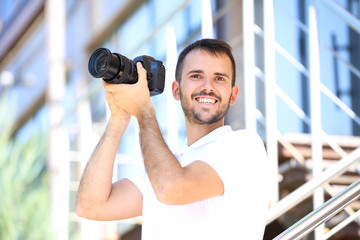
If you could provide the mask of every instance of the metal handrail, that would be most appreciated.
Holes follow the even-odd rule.
[[[346,116],[348,116],[360,126],[360,117],[350,108],[345,104],[334,94],[323,84],[321,82],[320,87],[321,91],[331,100],[341,109],[344,110],[342,111],[348,115]]]
[[[298,239],[306,235],[316,228],[316,227],[325,222],[336,214],[342,210],[347,206],[360,197],[360,179],[348,187],[343,191],[334,197],[329,200],[320,207],[313,211],[289,228],[273,239],[274,240],[278,240],[285,239],[287,240]]]
[[[360,159],[360,147],[351,152],[348,156],[343,158],[332,166],[327,169],[318,177],[314,178],[303,185],[282,199],[275,205],[270,208],[268,215],[267,224],[271,223],[273,221],[301,202],[312,194],[318,187],[334,178],[335,177],[341,175],[349,167],[354,163]]]
[[[321,130],[321,125],[315,127],[308,115],[293,101],[287,95],[279,86],[277,86],[276,95],[282,99],[303,121],[314,129],[318,129],[316,140],[316,148],[318,153],[316,159],[321,159],[321,139],[326,139],[330,147],[340,154],[343,159],[323,172],[320,164],[318,170],[321,169],[313,179],[294,191],[275,205],[271,207],[268,217],[268,223],[270,223],[308,197],[315,192],[318,187],[323,186],[327,192],[330,188],[328,182],[332,179],[346,171],[350,165],[360,159],[360,147],[347,156],[343,149],[329,138],[325,131]],[[347,25],[359,32],[360,30],[360,21],[332,0],[319,0],[319,3],[323,4],[330,10],[342,18]],[[286,59],[299,71],[309,78],[319,79],[319,75],[311,76],[311,71],[309,70],[286,50],[275,41],[274,46],[276,51]],[[359,124],[360,122],[359,117],[351,110],[347,107],[343,105],[341,100],[333,97],[333,94],[319,81],[316,89],[316,93],[323,93],[338,106],[352,119]],[[313,39],[312,43],[317,45],[314,52],[318,52],[320,43],[317,36],[317,30],[312,32]],[[308,28],[299,21],[295,20],[296,25],[304,31],[311,35],[311,33]],[[254,33],[265,40],[264,33],[260,27],[254,29]],[[359,73],[359,70],[355,68],[350,64],[346,64],[349,68],[351,72]],[[321,68],[317,65],[312,64],[313,74]],[[301,157],[295,157],[296,149],[292,149],[295,151],[290,151],[294,156],[300,163]],[[349,211],[347,208],[347,213],[351,214],[353,210]],[[285,148],[291,149],[291,144]],[[337,59],[339,56],[333,53]],[[285,99],[290,100],[291,101],[285,101]],[[316,15],[314,20],[316,21]],[[314,111],[317,113],[320,111]],[[319,123],[320,121],[314,122]]]

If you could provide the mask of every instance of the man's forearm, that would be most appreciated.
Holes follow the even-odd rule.
[[[120,144],[121,138],[128,124],[128,119],[110,118],[109,122],[103,135],[95,149],[86,167],[80,183],[77,199],[77,208],[80,207],[84,210],[89,208],[96,207],[96,205],[104,203],[108,198],[111,192],[112,182],[112,176],[115,158],[119,144]]]
[[[145,167],[151,183],[157,196],[162,195],[168,189],[173,187],[177,180],[181,178],[183,170],[180,164],[168,147],[163,138],[156,119],[154,108],[147,108],[138,118],[140,130],[140,138]]]

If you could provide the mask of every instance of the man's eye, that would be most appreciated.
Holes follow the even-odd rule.
[[[219,76],[215,78],[217,79],[215,80],[220,81],[224,81],[225,80],[224,77]]]
[[[200,77],[200,75],[198,74],[193,74],[195,75],[191,75],[191,78],[199,79]]]

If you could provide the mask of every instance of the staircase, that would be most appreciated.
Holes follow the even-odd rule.
[[[286,229],[293,231],[293,224],[312,211],[316,212],[324,208],[325,202],[340,193],[344,196],[343,190],[359,179],[360,141],[359,133],[360,123],[359,99],[360,93],[360,48],[360,1],[356,0],[339,1],[329,0],[295,1],[243,1],[244,55],[244,67],[246,115],[246,127],[257,131],[264,139],[272,166],[272,186],[271,207],[264,239],[271,239]],[[359,200],[353,203],[316,228],[312,234],[301,235],[301,239],[360,239]],[[344,36],[338,32],[342,28],[347,34],[346,44],[341,45],[339,39]],[[297,53],[290,44],[292,31],[298,40],[296,44]],[[324,34],[324,26],[334,32],[330,35]],[[309,226],[317,226],[324,218],[312,222]],[[300,239],[300,235],[292,238],[288,236],[275,239]],[[297,123],[295,129],[288,122]],[[279,66],[288,66],[288,69],[279,69]],[[339,206],[345,206],[348,200]],[[281,33],[283,27],[287,32]],[[352,198],[357,199],[356,193]],[[280,22],[280,16],[284,16]]]
[[[312,210],[312,202],[309,198],[316,188],[322,186],[325,191],[325,201],[333,201],[345,194],[342,192],[350,185],[359,181],[358,161],[360,160],[360,147],[352,151],[351,146],[359,143],[360,138],[350,137],[351,143],[345,141],[346,147],[350,153],[340,159],[337,159],[337,153],[328,148],[324,143],[324,155],[329,159],[323,159],[324,169],[320,177],[312,178],[311,171],[312,164],[310,159],[305,159],[304,164],[300,164],[291,158],[283,161],[279,168],[279,172],[282,176],[282,180],[280,184],[280,193],[283,199],[271,208],[268,220],[268,224],[278,218],[282,222],[282,226],[291,229],[295,226],[291,225],[303,217]],[[322,239],[359,239],[359,222],[357,219],[360,213],[360,201],[355,201],[360,195],[360,185],[358,182],[356,197],[348,199],[339,205],[340,210],[336,208],[323,215],[327,217],[337,211],[345,210],[327,221],[324,230]],[[298,135],[293,145],[305,156],[309,155],[310,149],[306,149],[306,141],[299,141]],[[289,238],[289,232],[288,234],[275,239],[299,239],[297,238]],[[313,215],[321,210],[322,207],[312,212]],[[309,225],[306,227],[312,227],[318,223],[314,222]],[[304,218],[296,224],[304,224]],[[282,156],[289,157],[286,150]],[[344,229],[340,234],[334,235],[343,228]],[[347,137],[339,137],[343,140],[348,140]],[[350,206],[345,205],[349,202],[352,202]],[[295,231],[303,231],[307,229],[297,230]]]

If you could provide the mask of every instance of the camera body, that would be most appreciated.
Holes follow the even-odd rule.
[[[145,55],[141,55],[143,56],[139,56],[134,59],[135,62],[141,62],[143,67],[146,69],[147,73],[148,87],[150,91],[150,95],[152,96],[160,94],[163,92],[165,83],[165,68],[162,62],[158,60],[155,60],[153,57]]]
[[[96,49],[89,59],[88,68],[91,75],[96,78],[100,78],[101,77],[104,81],[115,84],[135,84],[138,80],[138,76],[136,64],[137,62],[141,62],[142,66],[146,69],[147,75],[148,86],[151,97],[162,93],[164,89],[165,81],[165,67],[161,61],[157,60],[150,56],[144,55],[136,57],[134,60],[130,60],[126,57],[118,53],[113,53],[109,50],[105,48]]]

